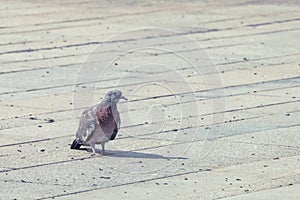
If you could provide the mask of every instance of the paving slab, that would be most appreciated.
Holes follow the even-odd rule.
[[[300,188],[299,184],[295,184],[297,185],[291,185],[286,187],[282,187],[274,189],[267,190],[258,192],[256,192],[249,194],[240,195],[235,197],[225,198],[226,199],[230,200],[239,199],[243,200],[244,199],[272,199],[276,200],[285,199],[299,199],[300,197],[299,193],[297,192]]]

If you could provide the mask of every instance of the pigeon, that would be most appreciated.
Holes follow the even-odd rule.
[[[92,150],[92,155],[96,154],[95,148],[95,144],[101,144],[102,148],[102,154],[105,155],[105,143],[115,139],[119,130],[121,121],[120,122],[120,117],[119,113],[117,109],[117,104],[120,99],[128,100],[123,95],[122,97],[122,92],[118,90],[113,90],[106,93],[105,97],[101,103],[93,106],[85,110],[82,114],[76,134],[76,138],[73,142],[70,148],[73,149],[79,149],[82,145],[86,146],[90,146]]]

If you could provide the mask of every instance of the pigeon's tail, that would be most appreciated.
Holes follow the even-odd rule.
[[[81,144],[76,140],[78,139],[75,139],[72,144],[70,148],[71,149],[79,149],[80,148],[82,144]]]

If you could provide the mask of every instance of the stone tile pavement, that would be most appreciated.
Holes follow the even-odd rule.
[[[223,1],[104,1],[88,0],[82,1],[68,0],[38,1],[0,0],[0,156],[0,199],[192,199],[300,199],[299,185],[300,181],[300,137],[299,133],[300,105],[300,40],[299,19],[300,5],[298,1],[288,0],[247,1],[243,0]],[[87,107],[100,102],[104,94],[110,89],[121,89],[129,101],[119,103],[122,123],[117,139],[107,144],[108,155],[90,157],[90,148],[84,148],[80,151],[70,150],[69,146],[74,138],[80,113]]]

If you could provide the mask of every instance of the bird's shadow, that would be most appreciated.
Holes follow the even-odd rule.
[[[104,156],[109,157],[129,158],[137,158],[154,159],[165,159],[169,160],[176,159],[187,159],[189,158],[177,156],[165,156],[157,154],[148,153],[144,153],[131,151],[110,150],[106,150]],[[84,150],[90,152],[92,152],[93,151],[89,148],[81,148],[78,150]],[[100,150],[96,150],[97,155],[98,154],[102,154]]]

